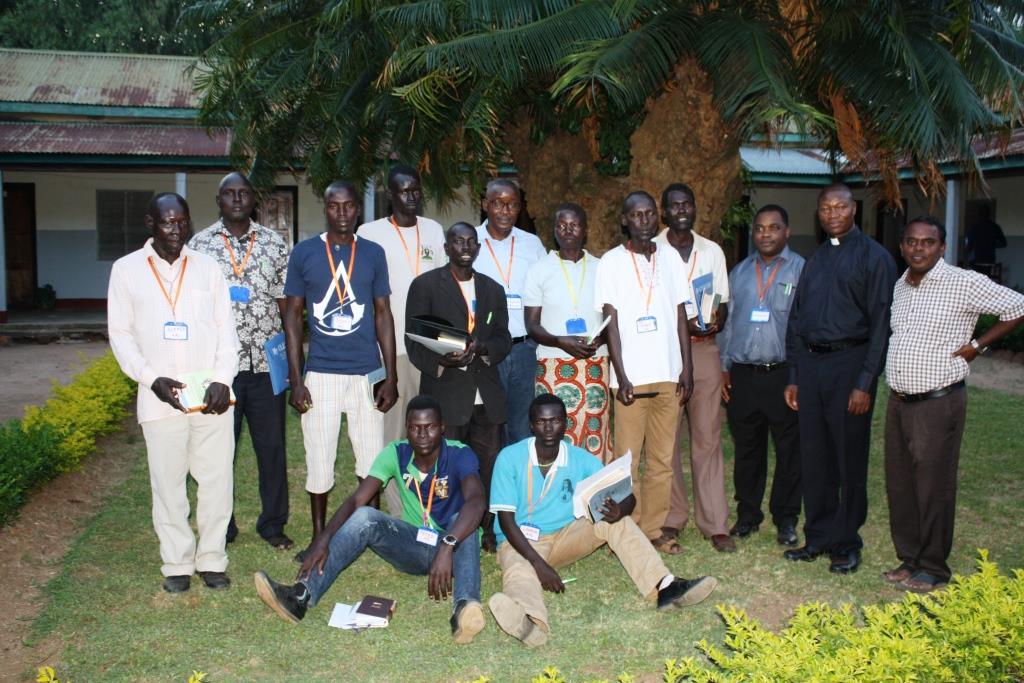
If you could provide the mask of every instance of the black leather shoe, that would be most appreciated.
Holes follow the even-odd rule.
[[[230,580],[225,572],[199,572],[199,574],[208,588],[215,590],[220,590],[227,589],[230,585]]]
[[[797,548],[784,551],[783,555],[785,559],[793,561],[812,561],[826,552],[822,549],[806,544],[804,546]]]
[[[708,597],[717,588],[717,580],[713,577],[706,576],[695,579],[686,579],[676,578],[668,586],[658,591],[657,600],[657,610],[663,610],[680,606],[688,606],[698,604]]]
[[[760,525],[742,521],[738,521],[729,531],[729,535],[740,538],[745,538],[758,531]]]
[[[308,607],[310,594],[303,584],[297,584],[289,586],[276,583],[262,570],[255,574],[254,578],[257,592],[262,601],[281,617],[290,622],[296,624],[303,619]]]
[[[798,537],[795,524],[791,523],[786,523],[778,526],[777,531],[777,541],[779,545],[788,546],[795,546],[798,541]]]
[[[163,590],[169,593],[179,593],[188,591],[190,587],[190,576],[186,575],[177,575],[175,576],[168,576],[164,578],[162,586]]]
[[[831,560],[829,571],[833,573],[842,574],[846,574],[854,572],[858,569],[861,559],[861,555],[859,549],[846,552],[830,554]]]

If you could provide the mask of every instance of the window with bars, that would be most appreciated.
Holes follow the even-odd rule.
[[[149,203],[154,195],[154,191],[114,190],[96,190],[98,250],[98,260],[114,260],[141,247],[151,233],[144,225],[144,217]]]

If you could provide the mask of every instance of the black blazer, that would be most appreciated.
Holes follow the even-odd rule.
[[[490,422],[497,424],[506,422],[506,397],[501,384],[497,366],[510,352],[512,344],[508,326],[507,304],[503,288],[490,278],[474,271],[476,302],[476,321],[472,337],[485,344],[488,352],[487,363],[478,355],[466,369],[439,366],[440,355],[407,338],[406,346],[409,359],[421,373],[420,393],[434,397],[441,404],[444,422],[455,426],[465,425],[471,419],[477,389],[480,393]],[[406,328],[411,329],[412,316],[430,315],[444,319],[454,327],[466,330],[468,313],[464,297],[449,268],[443,267],[421,274],[410,284],[406,305]]]

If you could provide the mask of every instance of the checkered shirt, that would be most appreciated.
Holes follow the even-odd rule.
[[[1004,321],[1024,316],[1024,295],[995,283],[985,275],[951,266],[940,259],[916,286],[909,285],[905,274],[895,283],[891,317],[892,334],[888,349],[886,373],[889,386],[898,393],[917,394],[940,389],[965,379],[969,373],[968,362],[952,354],[971,340],[979,315],[984,314],[998,315]]]

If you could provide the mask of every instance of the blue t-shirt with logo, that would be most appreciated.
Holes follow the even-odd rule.
[[[305,370],[325,373],[350,375],[367,374],[382,366],[376,335],[373,299],[391,295],[385,253],[379,245],[369,240],[354,238],[353,244],[333,248],[332,252],[337,280],[335,285],[326,251],[326,232],[298,243],[290,255],[284,290],[286,296],[303,297],[306,302],[310,339]],[[355,252],[350,283],[346,286],[348,266],[353,247]],[[339,304],[339,289],[345,300]]]
[[[576,485],[602,468],[602,462],[587,451],[563,441],[559,453],[545,478],[536,462],[534,438],[530,437],[508,446],[499,453],[494,468],[491,482],[490,511],[496,514],[505,511],[515,512],[516,525],[530,523],[539,527],[542,537],[556,532],[574,521],[572,500]],[[528,503],[528,465],[532,471],[532,498],[534,506],[531,514]],[[496,523],[497,540],[499,544],[507,540]]]

